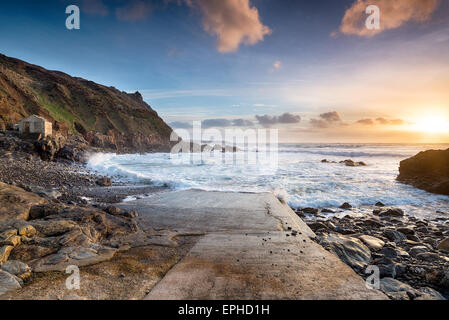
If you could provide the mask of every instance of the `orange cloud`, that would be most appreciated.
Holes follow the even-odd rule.
[[[428,21],[439,4],[441,0],[357,0],[345,13],[341,25],[339,29],[340,33],[347,35],[354,35],[370,37],[386,30],[397,28],[410,21],[421,22]],[[368,16],[365,12],[368,5],[377,5],[380,10],[380,30],[370,30],[364,25]],[[336,36],[335,31],[330,36]]]
[[[271,34],[271,29],[261,23],[257,8],[251,6],[249,0],[185,0],[188,5],[192,7],[198,7],[201,11],[203,15],[203,25],[205,30],[209,33],[218,36],[217,45],[218,51],[224,53],[233,52],[237,50],[242,43],[246,45],[253,45],[264,40],[265,36]]]

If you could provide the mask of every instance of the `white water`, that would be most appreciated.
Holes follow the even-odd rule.
[[[186,161],[191,155],[184,154],[173,160],[169,154],[124,155],[106,154],[95,154],[90,159],[88,167],[101,173],[116,176],[123,180],[135,183],[166,185],[175,189],[199,188],[204,190],[262,192],[276,190],[275,193],[287,193],[287,202],[294,207],[338,207],[344,202],[348,202],[355,206],[372,205],[378,201],[394,206],[406,208],[409,212],[422,215],[424,210],[428,216],[438,210],[449,213],[449,197],[431,194],[397,182],[399,162],[421,151],[432,149],[448,149],[449,145],[373,145],[355,144],[347,145],[303,144],[299,145],[279,145],[278,164],[269,160],[256,164],[245,163],[244,158],[250,156],[256,156],[256,152],[225,153],[202,153],[200,161]],[[323,158],[336,162],[350,158],[356,161],[364,161],[369,165],[365,167],[347,167],[342,164],[320,163]],[[235,156],[238,161],[230,161]]]

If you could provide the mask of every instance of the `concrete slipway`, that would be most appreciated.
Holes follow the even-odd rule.
[[[141,223],[150,225],[154,228],[171,230],[183,234],[200,234],[199,240],[185,257],[180,260],[151,291],[146,299],[335,299],[386,299],[385,295],[379,291],[366,288],[364,280],[336,257],[311,240],[315,235],[308,227],[287,205],[283,204],[271,193],[254,194],[244,193],[209,192],[197,190],[188,190],[156,194],[149,198],[121,204],[121,207],[136,210],[140,215]],[[296,236],[292,234],[292,230],[297,230]]]

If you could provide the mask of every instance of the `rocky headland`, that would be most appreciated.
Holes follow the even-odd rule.
[[[51,71],[14,58],[7,57],[0,54],[0,131],[10,129],[23,118],[34,114],[43,117],[52,122],[54,132],[65,139],[80,136],[90,146],[121,153],[156,152],[168,152],[172,145],[170,138],[172,130],[144,100],[139,92],[131,93],[120,91],[113,87],[104,86],[85,79],[70,76],[58,71]]]
[[[418,154],[408,159],[401,161],[399,171],[398,181],[405,183],[426,191],[438,194],[449,195],[449,149],[447,150],[429,150]]]

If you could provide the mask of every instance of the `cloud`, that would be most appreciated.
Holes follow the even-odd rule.
[[[374,125],[374,121],[371,119],[362,119],[357,121],[358,124],[367,125]]]
[[[277,124],[289,124],[298,123],[301,121],[301,117],[297,115],[294,115],[290,113],[285,113],[279,116],[273,116],[265,115],[261,116],[257,115],[255,116],[258,122],[263,126],[268,127]]]
[[[206,32],[218,36],[217,45],[217,50],[222,53],[236,52],[242,43],[246,45],[253,45],[264,40],[265,36],[271,34],[271,29],[263,24],[260,19],[258,11],[256,7],[251,7],[249,0],[184,0],[190,7],[196,7],[201,10],[203,17],[203,26]]]
[[[252,121],[243,119],[237,119],[233,120],[233,126],[238,126],[242,127],[247,126],[252,126],[255,124]]]
[[[423,22],[429,20],[441,1],[439,0],[357,0],[345,13],[338,32],[347,35],[355,35],[368,37],[373,36],[383,31],[397,28],[410,21],[419,22]],[[365,12],[368,5],[377,5],[380,10],[380,30],[370,30],[364,25],[368,16]],[[333,32],[331,36],[336,36],[337,32]]]
[[[123,21],[128,21],[133,22],[147,18],[151,14],[152,10],[151,1],[135,0],[131,0],[126,6],[118,8],[115,11],[117,19]]]
[[[335,111],[331,112],[329,112],[321,114],[320,117],[321,118],[330,123],[335,122],[342,122],[340,115]]]
[[[274,72],[279,70],[282,66],[282,62],[280,61],[275,61],[273,64],[272,69],[271,67],[270,72]]]
[[[393,119],[391,120],[381,117],[374,120],[369,118],[365,119],[358,120],[356,124],[369,125],[402,125],[406,122],[400,119]]]
[[[109,10],[103,2],[102,0],[83,0],[82,3],[81,8],[84,13],[92,15],[106,16],[109,14]]]
[[[311,125],[317,128],[327,128],[334,125],[343,125],[343,122],[338,112],[334,111],[333,112],[329,112],[321,114],[320,113],[319,119],[314,119],[316,118],[310,119],[310,121]]]
[[[208,119],[203,121],[202,122],[202,126],[203,128],[220,127],[228,127],[232,126],[232,121],[225,119]]]
[[[405,123],[404,121],[400,119],[396,119],[390,120],[383,118],[377,118],[376,120],[379,124],[384,125],[403,125]]]

